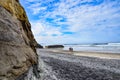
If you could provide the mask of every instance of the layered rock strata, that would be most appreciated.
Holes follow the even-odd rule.
[[[23,75],[28,72],[31,67],[33,67],[33,72],[36,73],[37,73],[37,66],[38,60],[35,48],[35,46],[37,43],[35,40],[31,30],[31,26],[29,22],[25,12],[22,6],[20,5],[19,0],[1,0],[0,3],[0,80],[14,80],[19,79]],[[39,77],[38,75],[35,76]],[[22,79],[23,80],[23,76]]]

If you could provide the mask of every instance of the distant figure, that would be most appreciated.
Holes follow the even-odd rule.
[[[70,46],[69,51],[73,52],[73,47],[72,49]]]

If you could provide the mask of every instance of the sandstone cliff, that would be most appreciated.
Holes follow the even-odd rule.
[[[36,42],[33,35],[31,31],[31,26],[29,22],[25,12],[22,6],[20,5],[19,0],[0,0],[0,80],[14,80],[18,78],[23,74],[29,70],[29,68],[35,64],[37,64],[37,56],[35,48]]]

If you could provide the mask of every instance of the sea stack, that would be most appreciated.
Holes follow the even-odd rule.
[[[0,0],[0,80],[24,80],[22,76],[32,67],[36,65],[36,67],[37,69],[38,57],[36,53],[35,46],[37,44],[36,40],[35,40],[31,30],[31,26],[29,22],[25,12],[22,6],[20,5],[19,0]],[[36,70],[35,68],[34,70]]]

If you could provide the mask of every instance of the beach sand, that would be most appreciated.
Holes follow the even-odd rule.
[[[94,57],[95,57],[109,59],[120,59],[120,53],[115,53],[101,52],[96,52],[82,51],[74,51],[72,52],[67,50],[57,49],[45,49],[45,51],[48,51],[58,53],[70,54],[80,56]]]
[[[42,80],[120,80],[120,54],[105,53],[91,52],[76,52],[78,51],[72,52],[62,50],[48,49],[38,49],[37,51],[40,58],[44,61],[45,65],[48,65],[52,70],[51,74],[54,73],[55,79],[51,79],[47,78]]]

